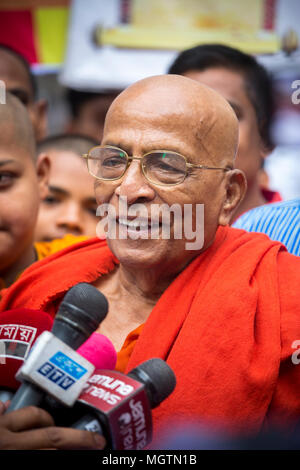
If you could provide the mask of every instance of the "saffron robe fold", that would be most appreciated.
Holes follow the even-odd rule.
[[[155,428],[167,422],[178,427],[182,423],[203,422],[209,425],[228,428],[235,431],[248,430],[258,431],[265,423],[267,418],[279,418],[281,424],[300,417],[300,365],[293,364],[291,358],[295,350],[293,342],[300,338],[300,258],[289,254],[280,243],[272,241],[264,234],[249,233],[228,227],[219,227],[214,243],[186,267],[163,293],[147,320],[135,345],[127,367],[127,371],[149,358],[158,357],[165,359],[175,372],[177,383],[175,390],[153,413]],[[55,315],[59,303],[68,289],[79,282],[92,282],[114,269],[118,262],[105,243],[94,238],[69,247],[29,267],[11,287],[3,292],[0,311],[21,307],[40,309]]]

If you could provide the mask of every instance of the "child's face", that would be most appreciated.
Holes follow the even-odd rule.
[[[0,273],[4,274],[8,272],[15,264],[22,265],[22,259],[25,262],[32,247],[34,232],[39,206],[40,198],[45,196],[47,187],[47,181],[48,161],[44,158],[40,158],[36,167],[33,159],[28,150],[19,145],[12,144],[8,145],[0,142]]]
[[[67,234],[72,234],[76,236],[96,236],[96,226],[99,220],[96,216],[96,209],[97,205],[94,193],[94,180],[89,174],[84,160],[78,155],[70,151],[52,150],[46,151],[50,162],[49,187],[47,196],[42,200],[36,228],[35,239],[38,241],[47,241],[64,237]]]

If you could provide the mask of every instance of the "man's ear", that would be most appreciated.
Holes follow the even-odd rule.
[[[237,169],[233,169],[226,173],[226,191],[224,199],[223,204],[222,210],[219,217],[219,224],[224,226],[229,224],[236,209],[244,197],[246,193],[247,187],[247,183],[245,175],[241,170]]]
[[[39,191],[41,200],[45,199],[48,193],[48,184],[49,180],[50,164],[51,166],[50,160],[47,154],[43,152],[41,153],[40,153],[37,159],[36,168],[38,179]]]
[[[48,125],[47,118],[48,102],[44,99],[40,99],[33,104],[32,111],[33,121],[35,136],[36,140],[39,141],[45,138],[47,134],[47,129]]]

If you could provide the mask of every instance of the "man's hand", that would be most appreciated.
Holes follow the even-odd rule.
[[[4,415],[7,405],[0,401],[0,450],[8,449],[15,450],[59,449],[76,449],[80,450],[85,449],[103,449],[106,443],[104,437],[92,432],[59,427],[55,426],[53,419],[49,413],[37,407],[31,406],[18,410],[10,412]]]

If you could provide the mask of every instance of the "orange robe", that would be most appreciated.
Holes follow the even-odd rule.
[[[183,423],[201,422],[217,427],[226,427],[233,431],[250,430],[256,431],[262,428],[268,420],[278,418],[281,424],[300,418],[300,365],[293,364],[291,358],[295,350],[292,343],[300,337],[300,258],[287,253],[283,245],[269,239],[266,235],[251,233],[227,227],[219,227],[214,244],[192,261],[177,277],[165,291],[155,306],[137,338],[127,366],[127,371],[149,358],[158,357],[165,359],[175,372],[177,383],[175,390],[153,413],[155,428],[167,422],[170,429]],[[25,307],[44,310],[54,315],[61,300],[68,289],[79,282],[91,282],[111,271],[119,263],[103,240],[91,239],[70,247],[29,267],[14,285],[5,292],[0,305],[0,311],[20,307]]]
[[[34,243],[34,247],[36,251],[38,261],[48,256],[69,246],[80,242],[89,239],[85,236],[75,236],[71,234],[66,234],[63,238],[59,239],[55,239],[48,242],[43,241]]]
[[[71,234],[68,234],[63,237],[64,238],[52,240],[48,242],[42,242],[44,241],[34,243],[34,247],[36,254],[37,262],[44,258],[71,245],[87,239],[89,237],[83,236],[75,236]],[[6,288],[4,280],[0,277],[0,299],[2,294],[2,289]],[[21,273],[19,273],[18,278]]]

